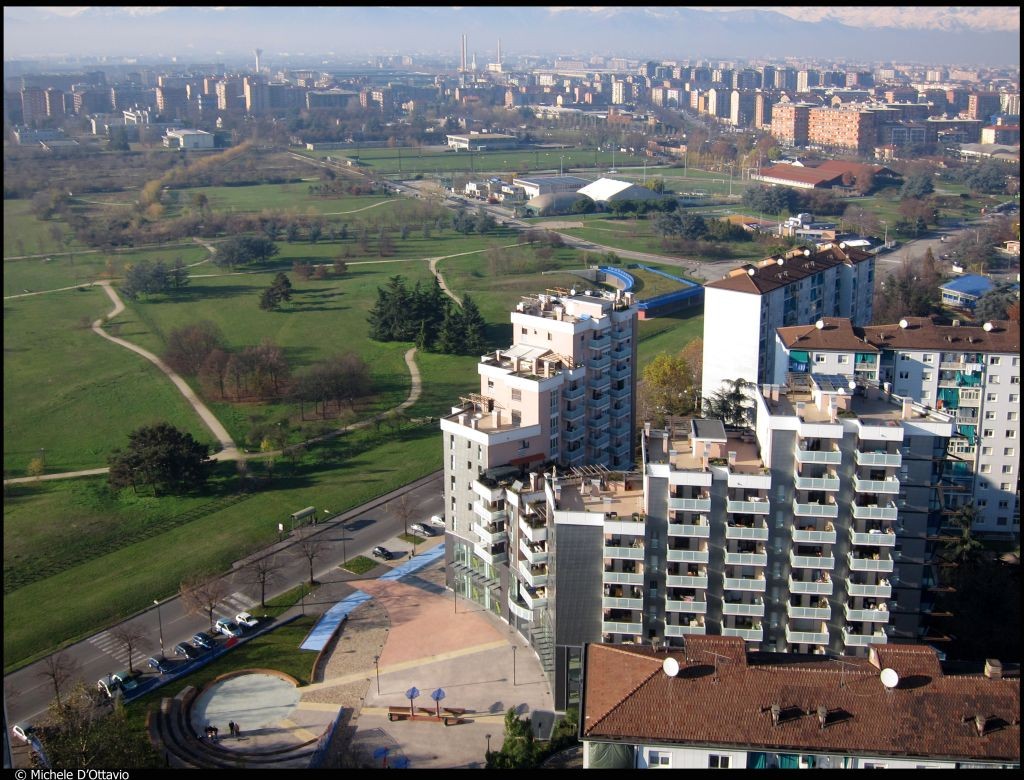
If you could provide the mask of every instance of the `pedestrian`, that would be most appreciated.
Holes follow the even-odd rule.
[[[237,738],[240,738],[240,726],[236,722],[235,727],[235,734]]]
[[[229,724],[229,731],[231,736],[235,736],[235,725],[234,721],[230,721]]]
[[[213,739],[214,742],[220,741],[218,739],[218,728],[214,726],[212,729]]]

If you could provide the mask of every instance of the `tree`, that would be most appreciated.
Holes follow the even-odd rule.
[[[134,672],[133,662],[135,653],[149,644],[149,632],[137,623],[122,623],[109,630],[113,638],[124,650],[128,657],[129,672]]]
[[[974,310],[975,318],[980,321],[1009,320],[1008,313],[1011,307],[1018,302],[1017,293],[1010,285],[1002,284],[993,288],[981,296],[978,300]]]
[[[747,390],[754,387],[753,383],[743,379],[725,380],[722,388],[704,400],[704,411],[707,418],[719,419],[726,425],[732,427],[750,427],[751,402],[747,394]]]
[[[172,266],[169,272],[168,279],[169,284],[173,289],[178,290],[188,285],[189,281],[189,273],[187,268],[180,257],[176,257]]]
[[[333,271],[336,276],[341,276],[348,272],[348,267],[347,262],[340,256],[333,259]]]
[[[292,286],[290,281],[283,272],[279,272],[275,277],[270,287],[263,291],[260,300],[260,308],[266,310],[276,310],[282,301],[290,301]]]
[[[112,488],[120,489],[130,485],[151,485],[156,493],[163,492],[179,494],[205,487],[211,462],[208,445],[198,443],[191,434],[180,431],[168,423],[164,422],[138,428],[129,435],[129,443],[126,450],[115,450],[109,458],[110,467],[109,482]]]
[[[81,666],[80,662],[66,651],[62,651],[47,656],[43,659],[38,676],[43,678],[53,687],[56,706],[59,711],[62,707],[62,696],[69,682],[79,673]]]
[[[177,372],[191,376],[196,374],[210,353],[223,347],[224,336],[216,324],[205,319],[196,323],[172,330],[167,339],[167,344],[163,358]]]
[[[244,569],[244,577],[248,582],[260,588],[260,606],[265,608],[265,594],[267,586],[275,581],[281,573],[282,566],[275,557],[265,557],[256,559]]]
[[[923,199],[934,192],[934,186],[931,174],[927,172],[919,172],[908,175],[905,179],[900,192],[901,199],[906,199],[910,198],[919,199]]]
[[[688,414],[694,412],[696,397],[699,393],[699,384],[695,384],[695,379],[692,368],[680,354],[660,353],[643,369],[640,393],[640,406],[644,413],[645,418],[651,418],[658,426],[663,425],[665,417]]]
[[[515,709],[510,707],[505,713],[504,724],[505,737],[501,749],[497,751],[491,751],[486,754],[486,768],[497,769],[531,769],[536,767],[538,762],[538,750],[531,726],[530,718],[520,719],[517,715]]]
[[[437,343],[437,350],[445,354],[465,354],[465,328],[463,324],[462,310],[455,306],[451,306],[447,309],[438,334]]]
[[[41,476],[45,473],[45,460],[41,457],[34,457],[29,462],[26,472],[28,476],[37,477],[37,478]]]
[[[408,534],[408,526],[409,522],[415,515],[417,511],[417,507],[409,497],[408,493],[403,493],[397,500],[390,502],[387,506],[387,510],[403,522],[403,534]]]
[[[324,540],[320,539],[306,538],[301,541],[297,548],[298,555],[307,561],[309,568],[309,585],[313,587],[316,583],[314,577],[314,563],[316,559],[326,552],[326,545]]]
[[[995,160],[988,160],[971,168],[964,177],[964,182],[974,192],[1000,194],[1007,192],[1007,176],[1010,169],[1005,163]]]
[[[243,265],[266,261],[278,254],[279,249],[271,239],[263,237],[239,236],[233,236],[218,246],[212,258],[215,264],[219,266],[232,268],[236,265]]]
[[[915,258],[915,262],[905,261],[897,271],[876,288],[873,312],[875,323],[879,324],[895,322],[906,316],[926,316],[940,310],[938,285],[941,279],[937,263],[929,248],[923,257]]]
[[[463,298],[462,315],[462,321],[464,332],[464,349],[467,354],[481,354],[486,348],[485,334],[486,322],[475,303],[467,293]]]
[[[214,625],[214,614],[218,606],[230,593],[230,589],[226,582],[218,576],[213,576],[206,574],[201,574],[190,577],[182,582],[179,591],[182,603],[188,613],[207,616],[211,631]]]

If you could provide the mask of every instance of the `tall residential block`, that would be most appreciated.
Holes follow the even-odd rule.
[[[876,117],[873,112],[854,108],[813,108],[808,113],[808,145],[829,149],[840,149],[854,151],[860,153],[868,153],[873,149],[877,138]]]
[[[808,142],[809,118],[812,104],[779,102],[772,107],[771,120],[771,134],[784,144],[795,146],[806,146]]]

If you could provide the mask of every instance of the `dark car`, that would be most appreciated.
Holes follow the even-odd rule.
[[[212,649],[215,644],[215,639],[205,632],[197,632],[192,638],[192,643],[198,647],[208,649]]]
[[[150,668],[162,675],[169,673],[173,670],[172,664],[165,658],[156,658],[155,657],[148,659],[147,664]]]
[[[393,558],[393,554],[388,550],[382,546],[375,546],[372,551],[372,555],[377,558],[380,558],[384,560],[390,560]]]
[[[204,650],[186,642],[182,642],[175,645],[174,649],[175,655],[183,656],[190,661],[200,657],[203,654]]]

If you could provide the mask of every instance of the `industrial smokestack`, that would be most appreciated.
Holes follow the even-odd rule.
[[[461,49],[460,68],[460,72],[466,72],[467,66],[467,40],[466,35],[464,32],[461,37]]]
[[[255,70],[258,75],[261,71],[261,58],[263,50],[259,48],[254,49],[255,61]]]

